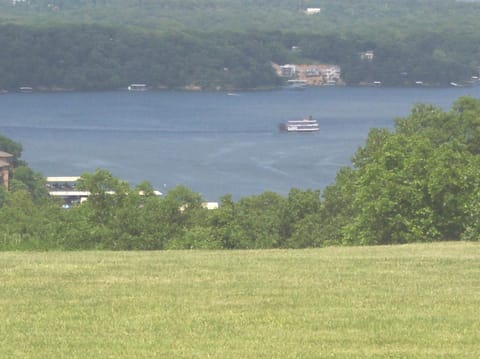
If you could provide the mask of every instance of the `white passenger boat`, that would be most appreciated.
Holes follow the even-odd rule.
[[[311,115],[310,117],[298,120],[290,120],[285,123],[281,123],[279,127],[281,131],[290,132],[316,132],[320,130],[317,120],[313,119]]]

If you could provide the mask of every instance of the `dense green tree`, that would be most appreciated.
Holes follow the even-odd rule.
[[[466,150],[466,146],[460,144],[456,140],[440,145],[433,153],[429,162],[426,166],[429,174],[427,183],[428,193],[430,198],[432,210],[435,214],[434,223],[445,240],[458,239],[465,230],[469,223],[471,212],[467,205],[480,187],[480,156],[471,154]]]
[[[98,170],[94,173],[86,173],[81,176],[77,184],[79,190],[89,192],[88,200],[81,206],[83,210],[77,211],[86,216],[86,221],[90,224],[89,235],[89,243],[96,247],[104,247],[118,249],[124,249],[125,237],[129,232],[122,233],[120,237],[116,236],[119,224],[117,213],[123,209],[128,198],[130,188],[127,183],[121,181],[106,170]]]
[[[381,154],[374,160],[364,165],[358,169],[357,180],[358,185],[353,202],[355,216],[350,224],[346,228],[346,241],[355,244],[376,244],[399,243],[436,239],[436,232],[433,226],[433,215],[432,210],[429,206],[429,198],[426,192],[426,178],[425,159],[430,157],[431,144],[421,138],[408,138],[404,136],[392,136],[383,144]]]
[[[347,219],[342,213],[347,213],[350,219],[340,222],[341,230],[336,230],[335,238],[341,237],[344,243],[355,244],[381,244],[461,238],[468,227],[470,238],[474,238],[476,225],[472,220],[476,205],[469,205],[479,189],[478,173],[480,169],[477,144],[478,139],[477,122],[480,115],[479,101],[471,98],[462,98],[455,103],[451,111],[445,112],[431,106],[417,105],[410,116],[396,121],[395,132],[375,129],[370,132],[365,146],[359,149],[353,159],[354,168],[346,173],[352,173],[324,191],[323,220],[334,219]],[[346,198],[348,202],[340,201],[342,207],[337,209],[336,200]]]
[[[247,248],[251,249],[262,248],[272,248],[279,247],[281,243],[280,226],[281,228],[281,212],[285,199],[281,196],[272,192],[265,192],[259,195],[242,198],[235,204],[235,217],[234,222],[235,224],[234,241],[236,248]]]
[[[322,201],[321,214],[319,218],[321,226],[321,230],[315,234],[317,235],[316,241],[321,244],[348,244],[344,235],[344,230],[349,223],[353,220],[355,213],[353,203],[358,184],[356,180],[357,174],[351,167],[344,167],[339,170],[334,183],[325,188],[322,195]]]
[[[20,166],[15,168],[13,172],[13,176],[9,186],[11,191],[14,192],[20,190],[25,190],[31,195],[34,202],[38,204],[49,200],[49,195],[48,190],[46,185],[46,181],[42,174],[34,172],[30,167],[24,166]]]
[[[61,218],[60,207],[49,202],[35,203],[30,193],[27,190],[21,189],[16,191],[6,193],[3,206],[0,209],[0,249],[6,249],[10,250],[19,249],[33,249],[46,250],[55,248],[59,248],[58,241],[58,231],[62,224]]]
[[[198,232],[203,233],[208,233],[208,230],[197,229],[204,226],[207,221],[207,209],[203,208],[202,204],[203,200],[199,194],[192,191],[184,186],[177,186],[168,192],[161,200],[161,211],[157,214],[162,216],[158,219],[160,223],[167,228],[168,232],[164,231],[165,235],[164,239],[166,248],[190,248],[196,244],[192,242],[198,241]],[[190,237],[186,241],[186,234],[189,232]],[[208,241],[208,237],[203,240]]]
[[[478,188],[470,197],[468,201],[465,205],[465,210],[467,211],[468,215],[467,223],[465,225],[465,230],[461,235],[460,239],[464,240],[475,241],[480,241],[480,191]]]
[[[209,225],[212,229],[212,236],[215,241],[221,244],[221,247],[225,249],[231,249],[238,248],[237,235],[240,231],[239,225],[235,222],[236,212],[236,205],[231,195],[225,195],[220,198],[219,208],[209,214]]]
[[[293,188],[290,191],[281,209],[280,218],[280,238],[279,246],[290,247],[312,247],[316,245],[316,236],[320,229],[318,226],[321,205],[320,196],[320,191],[309,190],[305,191]]]
[[[87,206],[93,210],[92,215],[92,221],[101,225],[107,225],[114,215],[115,206],[123,200],[127,195],[129,191],[129,187],[127,183],[123,182],[116,178],[109,172],[105,170],[97,170],[94,174],[86,173],[82,175],[78,181],[77,188],[82,191],[89,191]]]

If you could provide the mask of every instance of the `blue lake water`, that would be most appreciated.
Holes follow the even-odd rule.
[[[364,142],[371,128],[393,128],[394,118],[408,116],[413,104],[428,103],[447,109],[461,96],[480,97],[480,87],[435,89],[429,88],[400,89],[326,87],[295,91],[242,92],[232,97],[224,93],[184,92],[135,92],[119,91],[92,93],[55,93],[5,94],[0,96],[0,133],[23,144],[23,158],[32,168],[46,176],[72,176],[102,168],[135,185],[145,180],[161,191],[167,191],[180,183],[199,193],[207,200],[214,201],[226,194],[232,194],[235,199],[268,191],[286,194],[293,187],[303,189],[322,189],[333,182],[340,166],[349,166],[351,157]],[[310,115],[319,120],[321,131],[313,134],[288,134],[278,132],[278,123]]]

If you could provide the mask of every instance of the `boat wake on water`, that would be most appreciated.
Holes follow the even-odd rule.
[[[0,126],[0,129],[11,130],[57,131],[70,132],[75,132],[79,131],[88,132],[94,132],[128,133],[152,133],[163,134],[161,133],[170,134],[213,134],[217,135],[222,134],[267,134],[272,132],[264,129],[259,130],[255,129],[208,129],[177,129],[155,128],[146,128],[114,127],[93,127],[81,126],[77,127],[55,126],[38,126],[8,125],[6,126]]]

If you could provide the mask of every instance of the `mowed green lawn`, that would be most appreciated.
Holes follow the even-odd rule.
[[[480,244],[462,242],[391,246],[289,250],[231,251],[89,252],[0,252],[0,358],[338,358],[480,358]]]

